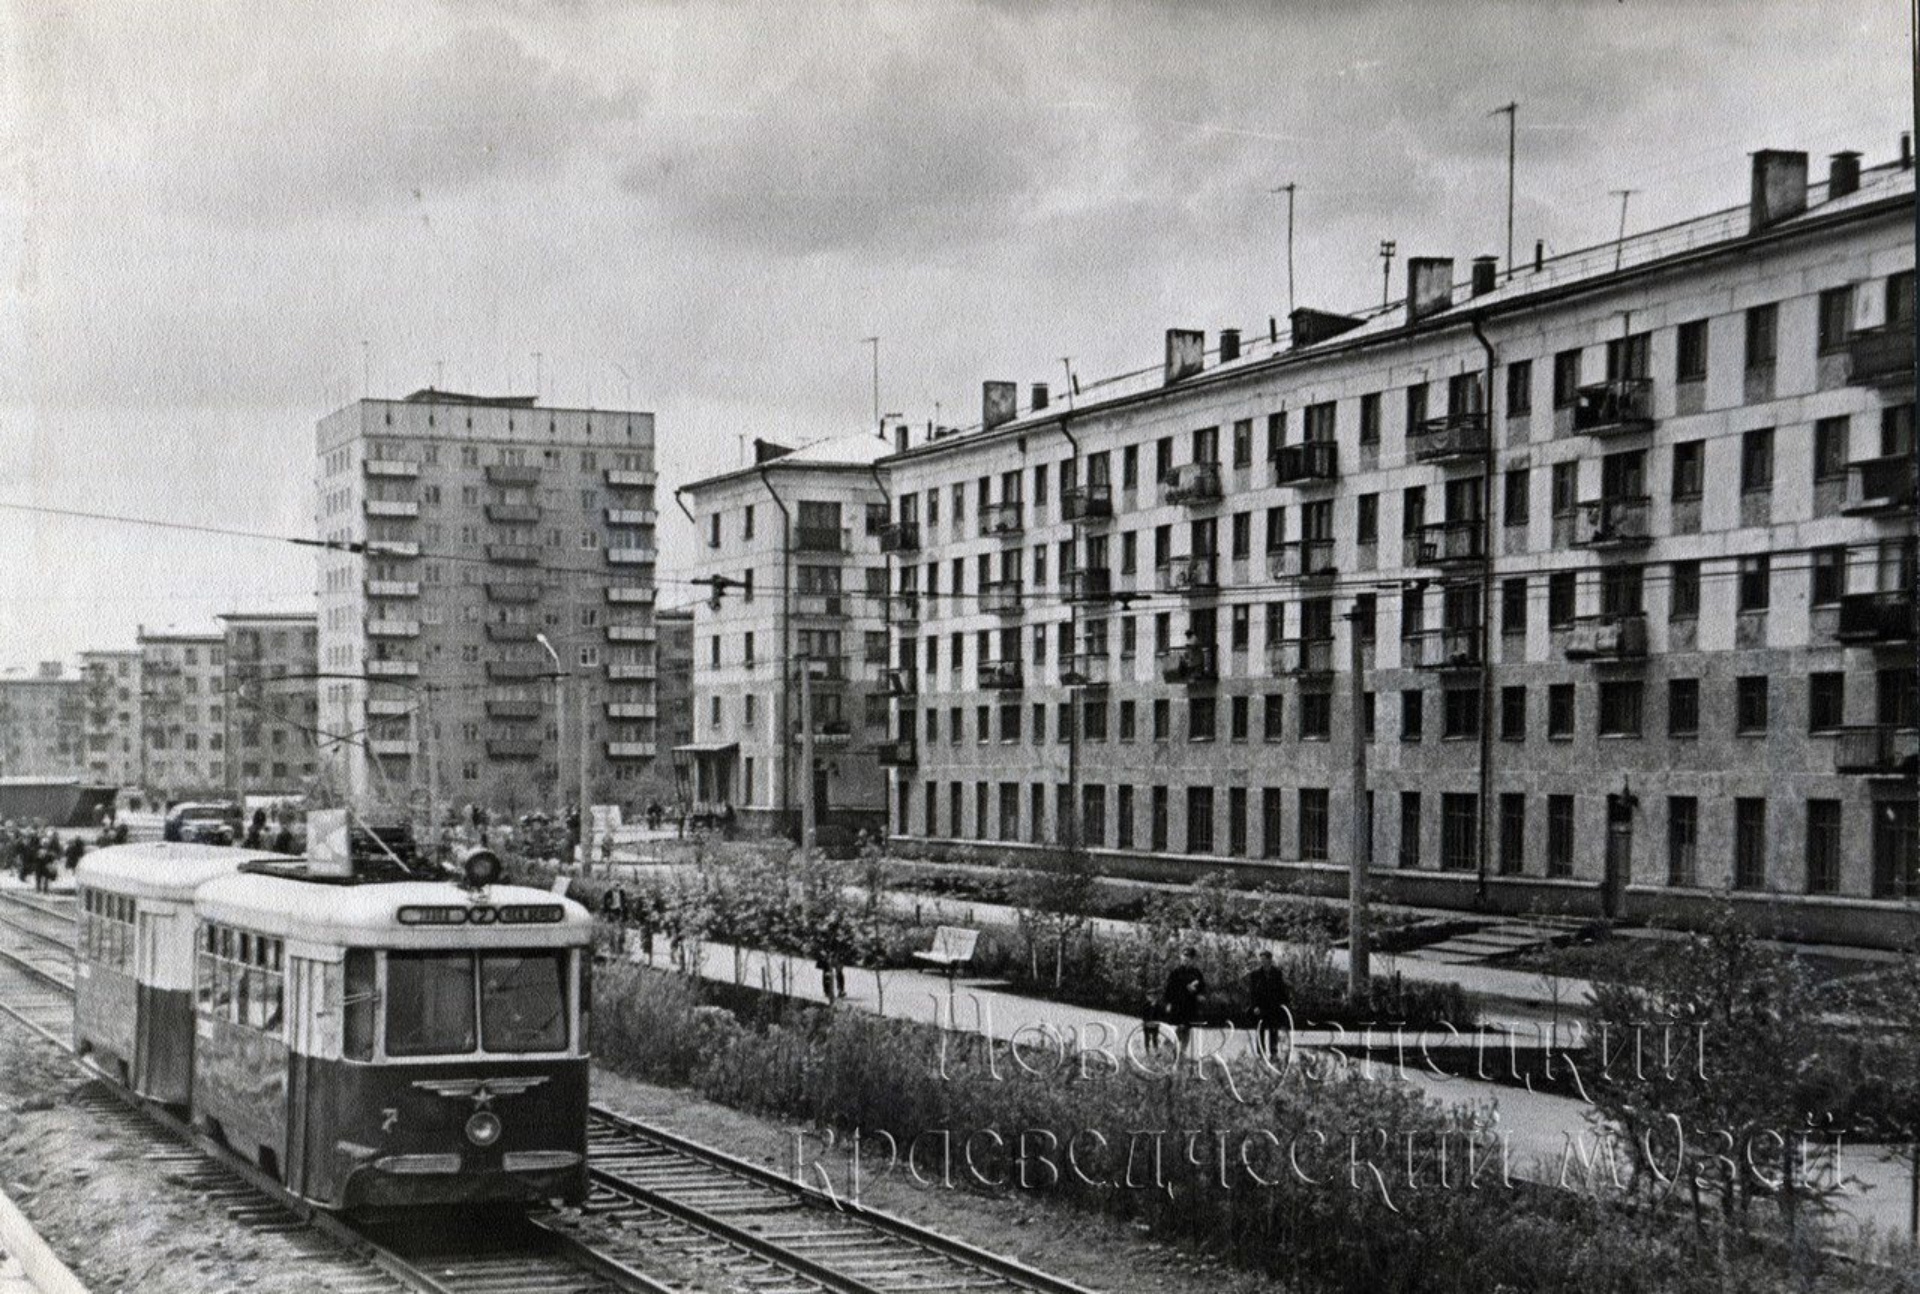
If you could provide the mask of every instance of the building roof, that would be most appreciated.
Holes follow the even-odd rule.
[[[682,488],[692,491],[750,475],[757,475],[762,469],[771,470],[790,468],[840,469],[870,466],[894,453],[891,440],[874,432],[864,431],[816,441],[774,458],[691,482]]]
[[[287,611],[277,612],[233,612],[220,614],[216,617],[223,622],[255,621],[268,622],[317,622],[317,612],[309,611]]]

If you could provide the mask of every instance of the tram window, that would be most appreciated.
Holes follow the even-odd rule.
[[[567,1047],[566,952],[557,950],[523,955],[485,955],[482,959],[481,1003],[485,1050],[495,1053],[560,1051]]]
[[[376,991],[374,953],[363,950],[352,950],[347,953],[345,970],[343,1004],[343,1054],[347,1059],[372,1060],[374,1046]]]
[[[387,958],[386,1008],[386,1051],[390,1056],[471,1053],[476,1045],[473,956],[466,954],[388,953]]]

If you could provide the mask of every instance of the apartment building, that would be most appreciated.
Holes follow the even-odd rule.
[[[680,747],[697,813],[733,808],[743,829],[797,834],[804,796],[811,795],[819,824],[844,832],[886,824],[888,774],[880,761],[891,709],[883,680],[890,649],[892,560],[881,548],[889,497],[872,465],[888,451],[888,442],[870,433],[839,438],[794,450],[756,440],[754,465],[691,484],[681,491],[698,521],[700,546],[691,567],[712,595],[693,609],[693,739]],[[810,717],[814,767],[802,764],[800,733]]]
[[[316,526],[325,547],[318,558],[319,758],[322,773],[355,802],[420,798],[431,783],[441,805],[477,803],[507,814],[574,801],[582,745],[590,794],[603,802],[630,802],[656,756],[654,418],[647,412],[545,407],[531,397],[485,397],[426,389],[402,399],[361,399],[322,419],[317,428]]]
[[[872,467],[888,496],[895,596],[917,609],[892,621],[893,729],[875,752],[892,766],[891,833],[934,851],[989,841],[1012,851],[1078,839],[1112,872],[1184,877],[1225,867],[1338,892],[1359,835],[1384,892],[1412,903],[1696,919],[1724,897],[1773,912],[1806,936],[1892,943],[1909,931],[1920,886],[1914,598],[1914,185],[1909,161],[1862,170],[1856,154],[1834,156],[1826,182],[1809,183],[1804,153],[1756,153],[1748,204],[1528,266],[1411,257],[1403,301],[1348,316],[1304,309],[1260,338],[1170,330],[1160,372],[1086,387],[1066,408],[1037,387],[1023,412],[1009,383],[987,383],[980,430],[898,447]],[[702,524],[737,527],[743,491],[723,515]]]
[[[160,803],[223,796],[227,791],[226,760],[225,635],[217,631],[150,630],[143,626],[137,634],[144,761],[140,785]]]
[[[0,673],[0,776],[79,777],[86,773],[82,680],[68,676],[62,663],[42,662],[35,671]]]
[[[225,637],[226,761],[228,792],[233,797],[302,795],[311,790],[317,773],[314,736],[318,730],[317,618],[314,613],[232,613],[220,616]]]
[[[683,749],[694,741],[693,653],[694,619],[691,607],[657,610],[658,649],[659,741],[663,750],[673,752],[675,781],[659,785],[657,793],[664,801],[674,798],[690,801],[692,766]]]
[[[88,778],[97,783],[119,787],[138,787],[141,783],[143,739],[141,654],[137,649],[85,651],[79,657],[84,699],[83,736]]]

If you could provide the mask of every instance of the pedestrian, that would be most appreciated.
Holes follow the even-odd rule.
[[[662,914],[655,896],[645,895],[634,904],[632,910],[639,927],[642,957],[646,963],[651,964],[654,952],[654,940],[657,921]]]
[[[1262,950],[1255,968],[1247,977],[1249,1000],[1256,1031],[1256,1045],[1259,1055],[1270,1060],[1280,1053],[1281,1033],[1290,1023],[1290,994],[1283,972],[1278,968],[1271,950]]]
[[[663,818],[663,810],[658,800],[654,799],[649,802],[645,812],[646,820],[649,830],[657,832],[660,828]]]
[[[250,849],[262,848],[267,827],[267,815],[264,808],[257,808],[243,837],[243,847]]]
[[[76,831],[69,836],[65,849],[65,860],[67,871],[75,871],[86,851],[86,845],[80,833]]]
[[[1157,1054],[1162,1044],[1161,1009],[1161,1000],[1148,993],[1143,999],[1140,1028],[1143,1037],[1144,1049],[1148,1055]]]
[[[611,948],[615,958],[624,958],[626,949],[626,927],[629,917],[628,897],[623,887],[616,882],[605,891],[601,903],[601,916],[608,926]]]
[[[1167,1020],[1174,1026],[1177,1042],[1177,1053],[1182,1059],[1186,1056],[1192,1029],[1200,1014],[1201,1001],[1206,992],[1206,980],[1198,965],[1197,950],[1190,947],[1185,950],[1183,960],[1171,969],[1165,984],[1164,1007]]]
[[[130,838],[130,827],[125,821],[115,823],[113,830],[113,844],[127,844]]]
[[[271,848],[272,852],[279,854],[291,855],[295,852],[294,837],[289,823],[283,821],[274,837]]]
[[[42,893],[49,891],[62,855],[62,844],[56,832],[48,830],[41,841],[36,862],[34,881],[36,890]]]

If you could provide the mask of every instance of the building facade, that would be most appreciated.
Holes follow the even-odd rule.
[[[91,650],[80,654],[80,669],[84,695],[83,738],[86,752],[87,776],[96,783],[126,788],[139,786],[143,745],[141,652],[134,650]]]
[[[221,797],[227,793],[226,755],[225,634],[140,628],[137,639],[140,656],[142,756],[139,784],[160,804]]]
[[[233,613],[221,616],[225,640],[226,762],[228,793],[233,797],[302,795],[311,790],[317,773],[315,737],[318,730],[317,629],[314,613]]]
[[[660,610],[656,613],[659,708],[659,742],[663,751],[674,753],[674,781],[659,787],[657,793],[664,802],[669,798],[691,802],[692,768],[688,755],[682,750],[694,741],[693,657],[694,617],[691,607]]]
[[[1808,185],[1805,154],[1757,153],[1749,205],[1503,273],[1486,257],[1457,282],[1450,260],[1413,258],[1403,302],[1360,316],[1303,310],[1259,344],[1172,330],[1163,371],[1062,408],[1038,389],[1021,413],[1009,384],[988,383],[982,430],[908,446],[874,465],[891,506],[892,589],[918,610],[892,619],[893,730],[874,749],[892,765],[892,836],[935,851],[989,840],[1012,850],[1079,841],[1111,871],[1185,877],[1224,867],[1339,891],[1357,843],[1389,896],[1432,905],[1696,918],[1725,899],[1777,913],[1805,936],[1894,942],[1910,929],[1920,888],[1914,597],[1914,175],[1906,164],[1861,170],[1854,154],[1836,156],[1828,182]],[[744,491],[711,499],[722,533],[738,525]]]
[[[477,803],[508,814],[573,800],[583,744],[589,789],[595,799],[622,803],[649,776],[656,753],[654,421],[649,413],[542,407],[532,397],[486,398],[425,389],[402,400],[359,400],[319,422],[316,523],[324,547],[318,559],[319,757],[321,775],[353,802],[419,800],[432,780],[440,804]]]
[[[60,662],[44,662],[32,673],[0,673],[0,776],[83,777],[87,770],[84,730],[84,685],[80,679],[68,676]]]
[[[693,578],[712,592],[693,612],[693,739],[683,747],[695,811],[719,812],[731,805],[746,829],[796,833],[802,816],[802,796],[811,795],[819,824],[847,831],[885,824],[888,774],[878,761],[890,718],[884,679],[890,646],[891,557],[880,547],[888,497],[872,464],[886,453],[888,443],[871,434],[836,439],[792,452],[758,441],[754,466],[685,486],[685,496],[700,526]],[[809,775],[800,756],[802,718],[810,713],[814,766]]]

